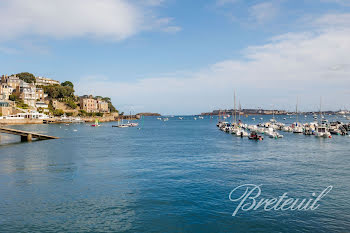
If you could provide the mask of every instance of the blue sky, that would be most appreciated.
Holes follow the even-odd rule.
[[[350,2],[343,0],[272,0],[268,1],[220,0],[197,1],[163,0],[50,0],[3,0],[0,4],[0,74],[10,74],[25,71],[63,81],[70,80],[76,84],[77,94],[89,94],[111,96],[115,106],[123,111],[152,111],[167,114],[193,114],[220,108],[232,108],[234,90],[244,109],[253,107],[294,109],[298,97],[301,110],[318,110],[320,95],[324,100],[324,108],[335,110],[342,108],[350,109],[349,97],[350,69]]]

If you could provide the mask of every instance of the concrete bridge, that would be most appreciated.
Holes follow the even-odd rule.
[[[28,142],[32,141],[33,138],[35,138],[39,140],[59,139],[58,137],[50,136],[36,133],[19,130],[15,129],[7,128],[0,127],[0,133],[3,133],[16,135],[21,136],[21,141],[24,142]]]

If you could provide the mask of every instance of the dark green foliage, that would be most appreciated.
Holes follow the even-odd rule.
[[[108,106],[110,110],[110,112],[118,112],[118,111],[113,105],[111,102],[108,102]]]
[[[61,109],[57,109],[53,111],[53,115],[56,116],[62,116],[64,113],[65,112]]]
[[[77,115],[82,116],[87,116],[87,112],[84,110],[79,110],[79,114]]]
[[[19,98],[17,98],[15,104],[16,102],[16,105],[18,108],[27,109],[30,107],[26,104],[25,104],[23,100]]]
[[[64,81],[66,82],[61,83],[61,86],[67,86],[73,88],[74,88],[74,87],[73,83],[69,81]]]
[[[9,100],[14,101],[18,100],[18,97],[15,95],[11,94],[9,97]]]
[[[77,107],[77,105],[72,98],[67,98],[66,101],[66,105],[73,109],[76,109]]]
[[[74,90],[72,87],[68,86],[51,85],[49,86],[44,86],[43,88],[45,93],[47,93],[49,97],[54,99],[70,97],[74,97]]]
[[[26,72],[21,72],[23,73],[19,73],[15,75],[20,78],[22,80],[27,83],[35,83],[36,81],[35,76],[33,74]]]

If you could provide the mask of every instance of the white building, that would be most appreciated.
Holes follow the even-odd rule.
[[[36,85],[46,86],[53,85],[60,85],[60,82],[56,80],[51,79],[43,77],[36,77]]]

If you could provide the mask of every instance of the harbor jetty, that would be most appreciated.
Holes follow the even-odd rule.
[[[21,141],[24,142],[28,142],[32,141],[33,138],[40,140],[58,139],[60,139],[57,137],[40,134],[37,133],[24,131],[15,129],[0,127],[0,133],[4,133],[9,134],[21,136]]]

